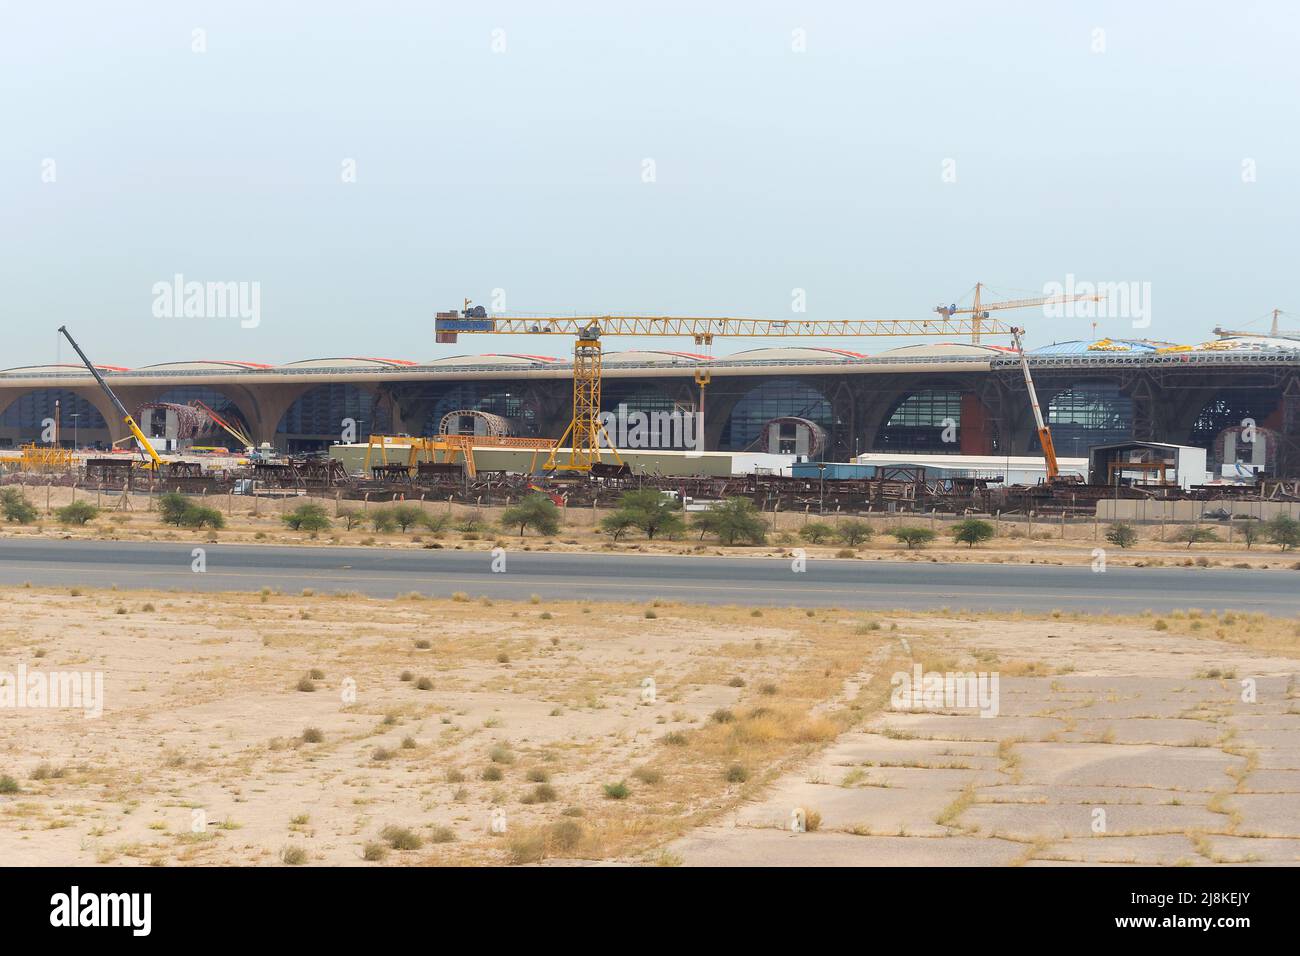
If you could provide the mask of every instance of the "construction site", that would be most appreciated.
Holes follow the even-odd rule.
[[[572,343],[571,361],[528,355],[451,357],[421,364],[375,359],[337,359],[277,368],[242,363],[188,363],[136,371],[93,363],[63,329],[82,365],[0,371],[0,459],[7,482],[115,491],[327,497],[371,501],[417,498],[472,504],[544,492],[579,507],[631,488],[656,487],[691,509],[732,497],[747,497],[763,510],[827,513],[1066,514],[1081,516],[1176,502],[1300,502],[1300,336],[1282,330],[1277,309],[1267,336],[1217,328],[1217,339],[1195,347],[1141,340],[1059,344],[1026,352],[1021,328],[999,321],[1002,311],[1059,308],[1097,295],[991,301],[978,283],[968,305],[939,306],[933,318],[910,320],[790,320],[630,316],[494,316],[467,300],[461,310],[436,313],[435,341],[452,345],[462,336],[507,335]],[[761,349],[714,358],[714,339],[905,337],[940,340],[872,355],[813,347]],[[605,352],[609,337],[686,338],[695,352]]]

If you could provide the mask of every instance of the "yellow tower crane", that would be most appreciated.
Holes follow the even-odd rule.
[[[988,303],[981,302],[981,294],[985,288],[982,283],[975,283],[973,302],[970,307],[958,307],[954,304],[937,306],[934,311],[945,319],[960,315],[970,315],[971,343],[978,344],[986,322],[990,321],[989,313],[995,311],[1083,301],[1100,301],[1106,296],[1096,294],[1082,295],[1060,295],[1044,296]],[[1000,331],[1006,331],[1004,326]]]
[[[739,318],[602,315],[559,317],[531,316],[489,316],[483,306],[471,307],[467,299],[463,312],[440,312],[435,317],[436,341],[446,343],[455,342],[459,334],[489,334],[574,335],[573,416],[569,426],[544,465],[545,469],[585,473],[602,464],[602,436],[614,462],[621,465],[622,461],[600,422],[602,337],[606,335],[635,336],[690,336],[697,345],[711,347],[714,336],[746,337],[867,336],[962,336],[972,332],[976,320],[943,315],[937,319],[861,320],[779,320]],[[997,321],[986,321],[984,331],[990,334],[1010,334],[1010,328]],[[698,370],[695,381],[703,388],[709,381],[708,369]],[[557,450],[568,447],[567,460],[557,460]]]

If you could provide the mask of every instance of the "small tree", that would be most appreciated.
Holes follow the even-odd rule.
[[[344,522],[347,531],[351,531],[362,524],[366,517],[360,512],[354,509],[344,509],[338,513],[338,519]]]
[[[75,501],[66,506],[56,509],[55,514],[58,521],[63,524],[82,526],[95,519],[99,514],[99,509],[88,502],[82,501]]]
[[[1279,514],[1267,522],[1267,531],[1271,542],[1279,545],[1283,552],[1300,546],[1300,521],[1285,514]]]
[[[1248,520],[1240,523],[1234,523],[1233,530],[1239,535],[1246,545],[1246,550],[1250,550],[1251,546],[1261,539],[1261,537],[1267,530],[1260,527],[1258,522]]]
[[[624,534],[638,526],[635,517],[627,511],[620,510],[600,518],[600,530],[604,533],[610,535],[615,542]]]
[[[705,533],[713,533],[717,535],[721,544],[728,546],[738,543],[763,544],[766,540],[766,525],[761,514],[749,498],[735,497],[716,504],[711,510],[696,516],[692,526],[701,529],[701,537]]]
[[[936,536],[935,532],[931,529],[919,526],[903,526],[890,531],[889,533],[909,549],[913,549],[924,546],[934,540]]]
[[[631,518],[632,526],[640,529],[651,541],[657,535],[671,537],[680,533],[684,527],[684,522],[677,504],[674,500],[654,489],[642,489],[628,492],[621,497],[616,514],[624,514]]]
[[[394,517],[392,508],[378,508],[371,515],[371,521],[373,529],[377,532],[384,533],[388,533],[396,530],[397,523]]]
[[[847,546],[855,548],[874,537],[875,531],[866,521],[855,519],[846,519],[840,523],[836,531],[836,536],[840,542]]]
[[[542,535],[547,536],[556,534],[559,527],[559,510],[550,497],[543,494],[533,494],[521,500],[518,504],[505,509],[501,518],[502,524],[509,527],[518,527],[520,538],[524,536],[528,528],[532,528]]]
[[[10,487],[0,490],[0,507],[6,521],[21,524],[28,524],[36,520],[38,513],[36,509],[28,500],[22,491],[17,488]]]
[[[403,503],[392,507],[389,511],[394,522],[403,532],[407,532],[411,527],[422,523],[424,516],[424,510],[415,505]]]
[[[1105,536],[1107,541],[1123,549],[1129,548],[1136,544],[1138,536],[1136,530],[1129,524],[1121,522],[1109,526]]]
[[[182,526],[185,513],[190,504],[189,499],[178,492],[169,492],[158,498],[158,512],[162,523],[178,526]]]
[[[813,522],[803,526],[798,533],[800,538],[814,545],[820,544],[832,538],[836,531],[831,525],[820,522]]]
[[[1220,539],[1213,529],[1193,526],[1184,529],[1181,539],[1187,541],[1187,548],[1190,549],[1193,544],[1197,543],[1218,542]]]
[[[306,503],[299,506],[293,511],[281,516],[281,520],[292,530],[315,533],[330,528],[332,523],[324,508],[320,504]]]
[[[217,508],[201,506],[190,501],[181,519],[181,525],[190,528],[199,528],[208,527],[219,530],[225,528],[225,518]]]
[[[990,540],[994,537],[995,529],[991,523],[980,519],[969,518],[962,521],[955,525],[952,531],[952,535],[955,541],[968,544],[968,548],[972,548],[976,544]]]
[[[448,515],[425,511],[421,509],[418,525],[436,536],[443,534],[450,525],[451,521]]]

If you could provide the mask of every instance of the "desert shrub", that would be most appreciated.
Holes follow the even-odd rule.
[[[921,547],[933,541],[936,536],[935,532],[931,529],[919,526],[904,526],[891,530],[889,533],[909,549]]]
[[[0,509],[6,521],[21,524],[28,524],[36,520],[38,516],[37,510],[30,502],[19,488],[7,487],[0,490]]]
[[[95,519],[100,513],[98,508],[86,501],[77,501],[55,510],[55,516],[61,524],[82,526]]]
[[[608,517],[621,519],[610,525],[621,524],[625,518],[629,525],[621,530],[636,528],[640,530],[651,540],[657,536],[670,537],[680,534],[684,527],[683,517],[678,505],[673,499],[654,489],[641,489],[624,493],[620,499],[617,510]]]
[[[994,536],[996,530],[990,522],[979,519],[970,518],[957,523],[952,530],[952,535],[955,541],[967,544],[970,549],[976,544],[991,540]]]
[[[300,505],[292,511],[281,516],[282,521],[290,530],[316,533],[329,528],[333,524],[323,506],[313,503],[305,503]]]
[[[701,538],[706,534],[717,535],[721,544],[728,546],[739,544],[763,544],[766,540],[766,525],[761,514],[749,498],[730,498],[695,516],[692,522],[692,528],[701,532]]]
[[[1121,522],[1109,526],[1106,532],[1107,541],[1123,549],[1131,548],[1137,541],[1137,531],[1129,524]]]
[[[835,530],[831,525],[821,522],[812,522],[803,526],[798,533],[800,538],[809,543],[816,545],[829,540],[834,536]]]
[[[549,496],[540,493],[528,496],[515,505],[508,508],[502,513],[501,522],[504,527],[519,528],[519,537],[523,537],[529,528],[544,536],[554,535],[558,532],[560,515],[559,510]]]
[[[836,531],[836,538],[842,543],[853,549],[864,543],[874,536],[875,530],[865,521],[857,519],[846,519],[840,523]]]
[[[380,832],[380,837],[387,842],[392,849],[401,850],[417,850],[423,845],[423,840],[411,829],[394,825],[387,825]]]
[[[1189,549],[1193,544],[1202,543],[1218,542],[1220,540],[1217,534],[1213,529],[1192,526],[1185,529],[1179,536],[1179,540],[1185,541]]]
[[[1300,521],[1285,514],[1279,514],[1267,522],[1266,529],[1270,541],[1279,545],[1281,550],[1285,551],[1293,549],[1300,545]]]

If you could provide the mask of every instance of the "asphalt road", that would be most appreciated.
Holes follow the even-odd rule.
[[[322,592],[354,591],[381,598],[415,591],[443,597],[457,591],[503,599],[520,599],[534,593],[550,599],[647,600],[655,598],[713,604],[921,609],[942,608],[1111,611],[1117,613],[1197,607],[1294,615],[1300,613],[1300,574],[1288,571],[1180,568],[1112,568],[1096,574],[1087,561],[1074,566],[918,563],[810,559],[804,573],[795,573],[787,559],[768,558],[667,557],[630,554],[572,554],[508,551],[505,573],[494,573],[489,551],[405,550],[205,544],[206,571],[192,571],[194,544],[0,539],[0,585],[72,586],[199,591],[254,591],[266,586],[292,594],[310,587]]]

